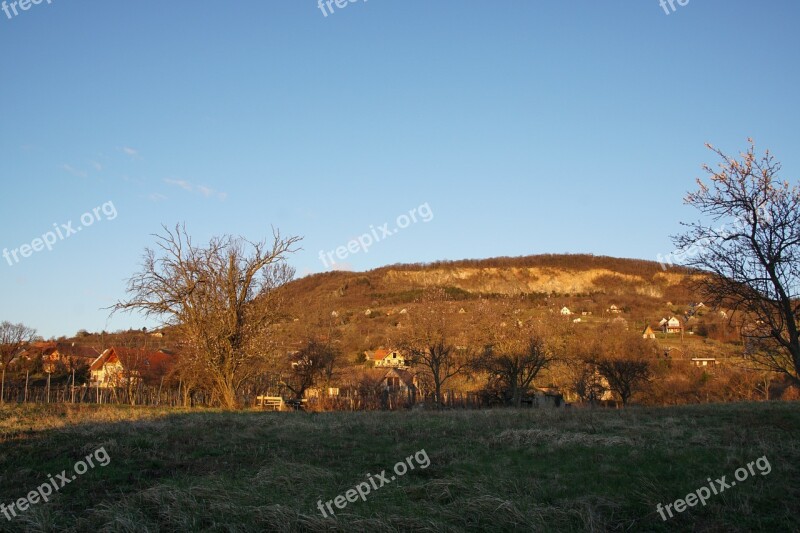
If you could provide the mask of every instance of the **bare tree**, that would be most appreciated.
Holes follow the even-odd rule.
[[[173,231],[164,226],[165,235],[155,235],[157,242],[155,249],[146,249],[142,269],[129,280],[127,290],[131,298],[119,302],[113,307],[114,311],[134,310],[159,319],[166,325],[174,326],[188,342],[187,357],[197,358],[190,366],[203,368],[209,387],[223,406],[234,409],[238,404],[238,392],[244,383],[258,373],[270,350],[268,328],[278,317],[278,303],[275,298],[275,289],[293,278],[295,270],[286,264],[286,256],[294,250],[299,237],[282,238],[278,232],[274,232],[273,241],[250,242],[240,237],[225,236],[212,238],[206,247],[194,246],[184,226],[177,225]]]
[[[646,361],[621,358],[623,359],[602,359],[597,362],[597,367],[600,374],[609,382],[609,389],[618,394],[624,407],[641,384],[645,383],[649,378],[651,373],[650,368],[650,363]]]
[[[413,309],[407,320],[408,324],[400,333],[398,343],[412,364],[422,367],[433,385],[433,401],[437,406],[441,404],[443,386],[450,379],[465,372],[470,366],[472,362],[471,352],[467,346],[459,346],[456,340],[460,337],[457,314],[445,291],[437,287],[425,291],[420,301],[420,305]]]
[[[595,346],[599,355],[593,362],[599,373],[608,383],[608,389],[617,394],[620,398],[624,406],[628,404],[629,400],[649,382],[652,375],[651,365],[656,359],[656,344],[637,337],[623,337],[621,333],[603,343],[598,342]]]
[[[289,355],[290,370],[284,383],[294,394],[297,400],[302,399],[306,391],[323,379],[330,379],[337,361],[340,357],[340,352],[329,343],[310,338],[298,352]]]
[[[0,403],[4,403],[4,391],[6,370],[8,365],[20,349],[34,340],[37,331],[22,324],[23,323],[13,324],[9,321],[5,321],[0,324],[0,366],[2,366],[2,379],[0,382]]]
[[[179,387],[182,397],[182,403],[184,407],[190,407],[192,402],[192,398],[194,394],[202,390],[207,390],[212,380],[209,377],[209,373],[206,368],[202,363],[204,358],[201,355],[191,352],[192,348],[186,344],[176,355],[175,364],[171,371],[171,378],[173,381],[177,379],[179,383]]]
[[[502,339],[495,339],[486,347],[478,367],[489,373],[490,377],[504,390],[508,392],[508,400],[514,407],[520,407],[523,397],[529,390],[540,371],[548,367],[555,359],[542,337],[534,333],[519,332]],[[517,329],[523,329],[516,326],[510,327]]]
[[[722,159],[719,170],[703,167],[710,176],[710,185],[698,180],[699,190],[687,195],[685,202],[697,208],[710,222],[686,223],[687,232],[672,238],[686,258],[685,265],[709,272],[698,283],[711,304],[741,312],[752,321],[742,330],[754,349],[752,357],[761,367],[786,375],[795,385],[800,386],[800,244],[800,189],[779,178],[781,167],[768,150],[761,158],[756,156],[753,140],[749,140],[750,145],[739,161],[708,145]]]
[[[601,400],[607,389],[600,373],[595,364],[578,358],[570,361],[571,379],[571,387],[582,401],[588,402],[590,405],[594,405],[597,401]]]

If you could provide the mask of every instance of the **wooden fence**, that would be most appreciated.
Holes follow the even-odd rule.
[[[212,407],[218,405],[213,395],[203,391],[193,391],[187,395],[181,386],[140,386],[132,390],[121,388],[103,388],[81,385],[64,384],[47,386],[27,386],[6,383],[1,398],[2,403],[37,404],[57,403],[64,404],[99,404],[180,407]],[[399,392],[382,391],[358,392],[343,391],[342,395],[311,397],[307,403],[308,409],[318,411],[395,410],[434,406],[433,398]],[[448,408],[459,408],[474,409],[485,407],[476,394],[447,391],[442,394],[441,406]],[[258,396],[279,396],[290,400],[286,390],[257,390],[253,388],[243,391],[239,399],[243,407],[256,407]]]

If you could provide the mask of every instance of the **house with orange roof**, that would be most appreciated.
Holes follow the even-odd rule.
[[[364,353],[366,362],[372,361],[374,367],[379,368],[406,368],[409,366],[404,355],[399,350],[390,350],[382,348],[374,351],[367,351]]]
[[[125,386],[132,382],[142,381],[146,383],[156,383],[165,377],[171,369],[174,363],[174,356],[164,351],[150,351],[143,349],[113,347],[104,351],[90,366],[91,380],[91,387],[110,388]]]
[[[91,347],[78,344],[74,342],[59,342],[45,348],[42,352],[43,371],[50,373],[56,371],[59,364],[61,364],[67,369],[76,369],[82,366],[90,366],[97,358],[100,354],[99,351]]]

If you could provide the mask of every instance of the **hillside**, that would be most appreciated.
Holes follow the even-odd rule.
[[[656,262],[589,255],[539,255],[523,257],[452,261],[418,264],[391,265],[365,272],[334,271],[299,278],[279,289],[278,294],[285,303],[285,319],[280,341],[285,345],[295,345],[333,325],[340,331],[343,351],[354,358],[364,351],[391,343],[394,331],[403,326],[404,314],[412,313],[425,288],[443,288],[468,314],[476,304],[513,303],[525,319],[547,312],[557,313],[565,306],[572,311],[577,328],[603,328],[613,320],[622,321],[629,330],[642,330],[647,324],[655,329],[662,318],[675,315],[680,318],[694,338],[681,339],[681,344],[690,343],[688,351],[695,355],[733,355],[737,352],[735,331],[716,312],[708,308],[696,309],[692,305],[702,300],[692,289],[692,283],[701,273],[678,267],[665,270]],[[111,344],[140,347],[175,349],[177,340],[167,327],[162,338],[138,331],[81,335],[71,341],[103,349]],[[666,345],[675,344],[675,339],[664,336],[660,341]],[[619,309],[618,313],[610,312],[612,305]]]
[[[692,284],[701,273],[683,268],[664,269],[656,262],[588,255],[540,255],[516,258],[500,258],[387,266],[365,272],[330,272],[297,279],[281,289],[288,303],[289,324],[286,336],[297,341],[332,320],[342,330],[344,351],[356,357],[360,352],[390,343],[395,329],[402,328],[405,314],[412,312],[424,289],[435,287],[443,289],[469,313],[477,303],[498,303],[512,301],[521,318],[529,318],[546,313],[559,313],[562,308],[569,307],[576,328],[604,328],[614,319],[631,331],[642,331],[647,324],[656,329],[662,317],[677,316],[686,327],[687,339],[681,339],[681,348],[688,355],[734,355],[738,349],[730,343],[737,340],[735,333],[717,311],[705,307],[695,308],[702,298],[692,290]],[[674,339],[663,338],[667,344]]]
[[[657,262],[588,255],[539,255],[516,258],[500,258],[387,266],[363,273],[349,272],[332,272],[308,276],[292,282],[285,289],[294,298],[300,300],[334,297],[344,304],[377,302],[376,305],[413,301],[415,293],[423,288],[436,286],[448,289],[466,299],[490,296],[562,297],[589,297],[600,303],[613,297],[618,303],[627,300],[633,305],[643,296],[655,305],[662,301],[682,301],[691,299],[690,279],[698,274],[683,268],[671,268],[665,271]]]
[[[702,273],[685,269],[664,269],[656,262],[584,255],[547,255],[530,257],[444,262],[420,265],[392,265],[365,272],[331,272],[304,277],[288,283],[274,293],[280,311],[264,339],[269,354],[279,366],[310,341],[331,340],[341,356],[326,378],[336,387],[359,384],[375,361],[365,362],[365,352],[397,348],[418,332],[426,311],[440,318],[453,342],[477,352],[490,343],[492,332],[509,324],[544,324],[552,346],[557,346],[558,362],[537,375],[537,385],[571,394],[575,360],[581,359],[584,348],[592,345],[598,354],[620,338],[633,339],[647,333],[654,360],[676,362],[658,366],[664,375],[656,381],[663,385],[648,398],[654,402],[691,402],[736,389],[737,398],[752,394],[754,377],[748,375],[744,388],[739,385],[743,350],[738,328],[724,316],[725,311],[702,304],[692,287]],[[110,346],[168,350],[180,354],[183,339],[169,327],[156,332],[140,331],[78,335],[73,342],[102,351]],[[460,393],[479,393],[486,386],[486,377],[472,372],[453,377],[447,387]],[[426,289],[439,288],[449,296],[449,302],[439,298],[422,302]],[[675,321],[671,331],[661,325],[667,317]],[[704,372],[709,361],[720,372]],[[772,392],[782,395],[783,385]]]

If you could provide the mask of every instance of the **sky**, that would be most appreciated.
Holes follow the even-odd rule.
[[[798,88],[800,3],[794,0],[692,0],[674,10],[656,0],[494,0],[360,0],[320,7],[316,0],[156,1],[46,0],[22,7],[7,0],[0,8],[0,320],[25,323],[46,337],[159,325],[134,314],[109,314],[107,308],[125,296],[126,280],[138,270],[143,252],[166,227],[183,222],[197,243],[225,233],[255,241],[271,237],[274,227],[286,236],[303,236],[302,249],[287,258],[301,276],[334,269],[367,270],[388,264],[550,253],[586,253],[653,260],[674,250],[669,237],[698,215],[682,202],[706,163],[718,163],[706,141],[734,155],[746,149],[748,136],[783,163],[785,179],[796,182],[800,161]]]

